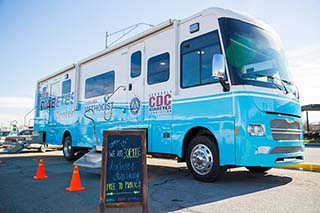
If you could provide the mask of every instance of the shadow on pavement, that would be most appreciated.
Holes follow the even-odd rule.
[[[263,174],[252,173],[248,171],[238,169],[234,171],[226,173],[220,181],[212,183],[205,183],[194,180],[188,170],[184,170],[171,168],[148,166],[149,173],[156,172],[160,174],[148,185],[149,195],[149,207],[154,210],[157,210],[152,212],[167,212],[185,209],[191,207],[219,201],[234,197],[240,196],[252,193],[258,192],[287,184],[291,182],[293,178],[280,176],[275,176],[267,173]]]
[[[66,161],[63,156],[53,156],[47,155],[43,156],[0,157],[0,182],[1,186],[0,201],[0,212],[57,212],[61,213],[66,212],[99,212],[100,174],[100,169],[88,169],[80,168],[80,173],[82,185],[87,189],[84,191],[71,193],[64,190],[69,185],[72,174],[73,168],[72,162]],[[221,201],[230,198],[249,194],[259,192],[290,183],[292,178],[284,176],[278,176],[270,174],[256,174],[239,169],[226,173],[222,180],[214,183],[205,183],[194,180],[186,168],[174,168],[162,166],[154,166],[148,165],[148,200],[149,212],[169,212],[179,210],[183,210],[188,211],[188,208],[201,205]],[[43,159],[46,173],[50,178],[37,181],[32,178],[36,173],[39,159]],[[108,209],[108,212],[141,212],[141,209]]]

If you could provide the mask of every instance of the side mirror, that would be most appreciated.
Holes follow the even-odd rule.
[[[221,54],[216,54],[213,56],[212,63],[212,78],[216,78],[220,80],[219,81],[222,87],[223,87],[223,91],[226,92],[230,91],[230,85],[225,80],[226,76],[225,75],[225,63],[224,56]]]
[[[225,77],[225,65],[224,56],[221,54],[216,54],[213,56],[212,63],[212,77],[215,78],[224,79]]]

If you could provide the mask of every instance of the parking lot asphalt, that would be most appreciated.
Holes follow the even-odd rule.
[[[184,164],[179,164],[168,160],[148,159],[148,206],[149,212],[271,212],[319,212],[320,206],[320,173],[279,169],[272,169],[268,174],[256,174],[248,172],[245,168],[240,168],[229,170],[221,181],[213,183],[205,183],[194,180]],[[81,183],[87,190],[73,193],[64,190],[70,184],[73,168],[72,162],[65,161],[61,151],[51,151],[44,153],[29,151],[20,154],[8,155],[0,154],[0,212],[78,212],[99,212],[100,173],[100,169],[88,169],[80,168]],[[50,178],[42,180],[36,180],[32,178],[36,173],[39,159],[43,159],[46,173]],[[107,212],[141,212],[141,208],[129,208],[127,209],[107,209]]]

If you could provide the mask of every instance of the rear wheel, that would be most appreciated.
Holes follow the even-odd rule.
[[[48,148],[48,144],[41,144],[40,148],[38,149],[42,152],[45,153]]]
[[[209,182],[213,182],[219,179],[225,172],[225,168],[220,166],[218,149],[212,138],[208,136],[198,136],[192,139],[188,147],[187,152],[187,165],[190,171],[194,178],[200,181]]]
[[[72,142],[71,135],[70,137],[69,135],[65,137],[63,143],[63,153],[66,160],[70,161],[74,159],[75,157],[75,150],[72,146]]]
[[[267,167],[253,166],[248,166],[250,167],[246,167],[250,172],[259,173],[263,173],[271,169],[271,167]]]

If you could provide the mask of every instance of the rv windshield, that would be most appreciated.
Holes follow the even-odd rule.
[[[252,85],[256,86],[274,88],[293,93],[297,95],[296,88],[292,82],[286,66],[283,52],[279,40],[271,33],[261,28],[235,19],[227,18],[220,18],[219,22],[221,30],[224,47],[232,84],[237,85]]]

